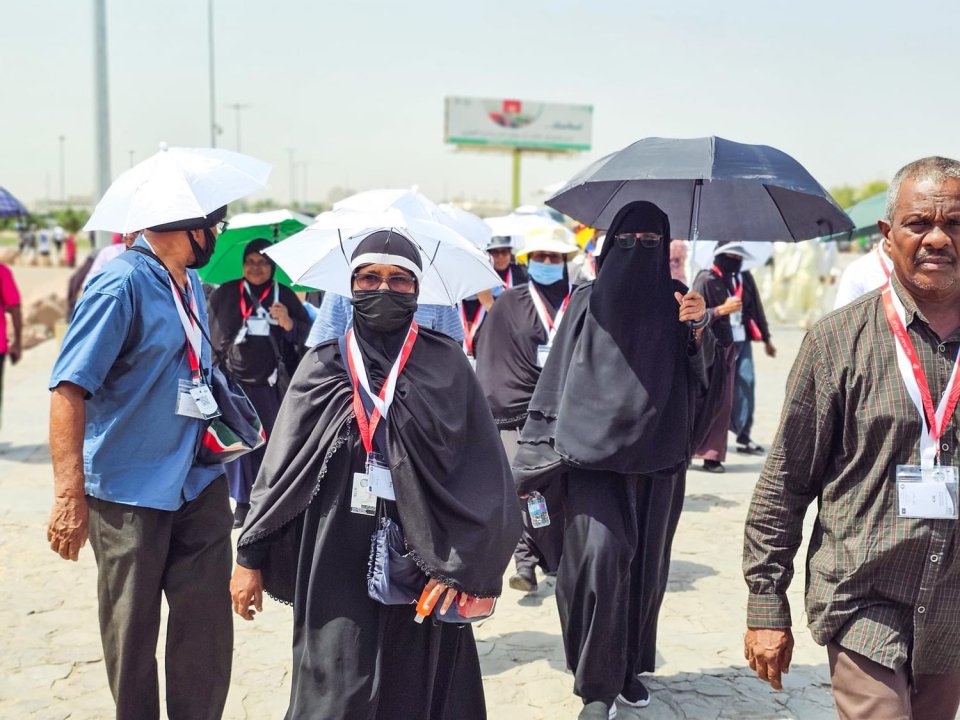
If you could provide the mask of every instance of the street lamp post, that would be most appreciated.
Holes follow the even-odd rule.
[[[213,0],[208,0],[208,28],[209,62],[209,97],[210,119],[210,137],[211,147],[216,148],[216,141],[217,129],[215,107],[215,70],[214,37],[214,23]]]
[[[236,131],[236,148],[237,152],[241,152],[241,111],[250,107],[250,104],[233,103],[226,106],[226,107],[231,108],[235,111]]]
[[[289,168],[289,187],[291,208],[296,204],[295,195],[296,195],[295,172],[295,163],[294,158],[295,148],[288,147],[286,150],[288,154]]]
[[[106,12],[106,0],[94,0],[94,49],[95,71],[95,114],[97,171],[96,180],[97,197],[102,197],[110,185],[111,176],[108,85]],[[101,231],[96,232],[96,247],[101,248],[111,243],[111,234]]]
[[[65,191],[64,168],[64,152],[65,136],[60,134],[59,139],[59,199],[61,207],[65,207]]]

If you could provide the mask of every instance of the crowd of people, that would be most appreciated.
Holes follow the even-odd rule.
[[[245,245],[241,276],[205,294],[195,270],[210,260],[226,208],[132,232],[90,279],[78,300],[50,381],[55,500],[47,536],[58,555],[74,560],[88,538],[97,560],[101,631],[108,678],[120,718],[159,717],[156,641],[162,594],[167,600],[167,706],[170,717],[220,718],[229,686],[233,637],[230,611],[249,621],[262,611],[264,591],[294,607],[289,718],[484,718],[481,668],[470,623],[491,615],[511,556],[510,589],[535,593],[542,574],[554,575],[563,646],[584,720],[602,720],[652,701],[641,675],[655,671],[658,614],[666,592],[672,545],[682,511],[688,469],[723,473],[730,432],[739,454],[767,455],[752,435],[755,401],[754,342],[776,356],[758,284],[743,265],[750,243],[719,243],[708,266],[686,284],[686,243],[672,239],[668,215],[652,202],[632,201],[582,251],[560,227],[492,238],[485,251],[502,284],[451,306],[419,304],[426,259],[407,233],[387,227],[369,233],[349,256],[350,297],[325,291],[315,310],[277,279],[267,237]],[[745,530],[744,573],[749,590],[745,656],[760,677],[778,689],[792,657],[791,615],[786,599],[806,508],[816,498],[819,510],[808,558],[807,613],[815,641],[827,647],[835,700],[842,718],[953,719],[960,702],[956,444],[960,323],[960,162],[929,157],[905,167],[892,182],[880,246],[842,285],[837,310],[811,327],[792,370],[781,424],[758,481]],[[267,443],[224,465],[197,461],[197,447],[218,407],[209,405],[220,373],[242,390],[262,423]],[[239,531],[232,576],[231,526]]]

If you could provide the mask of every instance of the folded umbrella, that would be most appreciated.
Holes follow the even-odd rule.
[[[647,138],[593,162],[545,203],[584,224],[606,229],[620,208],[633,201],[645,200],[656,204],[669,215],[673,238],[722,241],[799,241],[852,230],[852,222],[824,188],[794,158],[772,147],[739,143],[716,137],[689,139]]]
[[[488,254],[447,226],[431,221],[408,218],[396,209],[378,213],[357,212],[340,208],[320,215],[314,225],[264,251],[297,283],[349,297],[351,293],[350,259],[358,244],[373,231],[390,229],[403,234],[419,248],[424,269],[419,296],[420,303],[452,305],[480,291],[500,286],[502,281],[493,269]]]
[[[112,184],[98,203],[84,229],[127,233],[174,221],[205,216],[220,207],[264,188],[271,169],[269,164],[248,156],[222,149],[180,148],[161,143],[159,152],[121,174]]]

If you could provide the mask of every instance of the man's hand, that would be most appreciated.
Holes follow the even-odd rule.
[[[277,320],[281,328],[285,331],[289,331],[293,329],[294,325],[287,308],[282,303],[276,302],[271,305],[269,313],[271,317]]]
[[[744,653],[751,669],[755,671],[760,678],[768,682],[776,690],[782,690],[781,673],[788,673],[794,645],[794,640],[790,629],[760,629],[748,628],[744,637]]]
[[[51,549],[65,559],[77,561],[80,550],[87,541],[89,532],[89,515],[88,504],[85,496],[81,494],[77,496],[59,496],[55,498],[48,526],[47,536]]]
[[[766,341],[764,345],[766,355],[772,358],[775,358],[777,352],[775,347],[770,341]]]
[[[725,302],[714,309],[715,313],[720,316],[726,316],[736,312],[742,311],[742,299],[735,297],[729,297]]]
[[[236,564],[230,583],[230,591],[234,612],[245,620],[253,620],[256,613],[262,611],[262,601],[263,591],[262,574],[260,570],[252,570]]]
[[[706,311],[706,307],[704,299],[701,294],[695,291],[689,291],[685,296],[676,291],[674,295],[679,305],[679,318],[680,322],[695,322],[702,319]]]

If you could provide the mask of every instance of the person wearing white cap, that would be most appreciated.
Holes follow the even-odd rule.
[[[727,371],[723,395],[706,436],[694,453],[694,457],[703,460],[702,470],[715,473],[726,472],[723,464],[726,459],[727,439],[733,400],[737,350],[737,342],[745,341],[747,337],[743,319],[743,283],[739,276],[744,256],[749,258],[750,254],[741,243],[718,244],[714,254],[714,263],[711,268],[702,270],[694,280],[693,288],[704,296],[710,317],[710,326],[719,345],[723,347]]]
[[[517,448],[518,435],[527,415],[527,407],[557,332],[563,320],[573,286],[570,282],[567,264],[578,252],[577,246],[568,242],[562,230],[552,228],[530,232],[517,258],[526,260],[530,280],[525,284],[505,291],[491,308],[484,323],[483,334],[474,349],[477,360],[477,375],[490,406],[508,456],[512,460]],[[562,541],[563,521],[558,500],[547,491],[544,495],[551,523],[543,528],[533,528],[529,515],[525,512],[525,531],[514,555],[517,573],[508,580],[512,588],[528,592],[536,590],[538,584],[535,570],[538,565],[547,573],[557,569]]]

